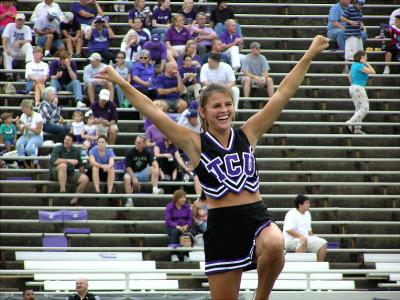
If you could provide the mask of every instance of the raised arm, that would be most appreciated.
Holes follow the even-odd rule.
[[[314,39],[310,47],[301,59],[284,79],[275,93],[264,107],[264,108],[247,120],[242,129],[245,132],[250,143],[254,149],[257,142],[264,133],[268,131],[279,116],[281,112],[291,98],[297,90],[303,79],[308,69],[313,58],[318,54],[328,47],[329,39],[319,35],[314,38]]]

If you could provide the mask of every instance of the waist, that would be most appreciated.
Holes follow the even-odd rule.
[[[230,192],[225,195],[217,200],[209,197],[207,197],[207,204],[209,209],[219,208],[224,207],[228,207],[242,205],[255,203],[261,201],[261,196],[259,192],[258,191],[254,193],[246,190],[244,190],[239,194],[237,194]]]

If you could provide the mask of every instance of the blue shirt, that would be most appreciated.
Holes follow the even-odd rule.
[[[345,27],[346,23],[340,20],[340,18],[344,11],[348,7],[344,7],[338,2],[330,8],[329,12],[327,29],[328,31],[336,27],[333,26],[333,21],[337,21],[338,22]]]
[[[354,6],[350,6],[348,9],[343,12],[342,16],[349,20],[357,22],[356,26],[349,25],[351,24],[346,23],[345,28],[345,38],[347,38],[353,36],[357,37],[361,37],[361,29],[362,15],[361,10],[356,9]]]
[[[241,35],[237,32],[236,32],[232,35],[226,30],[221,33],[220,40],[225,44],[230,44],[234,42],[236,38],[241,38]]]
[[[160,88],[165,89],[174,88],[178,87],[178,81],[176,76],[171,77],[167,77],[163,72],[162,74],[158,75],[155,80],[155,84],[156,88]],[[180,98],[180,94],[176,92],[165,95],[160,95],[159,98],[169,101],[173,101],[178,99]]]
[[[153,64],[149,64],[147,68],[143,63],[139,62],[135,64],[134,65],[131,72],[132,80],[132,86],[136,88],[140,88],[145,87],[133,80],[133,76],[138,76],[141,80],[145,81],[149,81],[149,78],[152,82],[154,80],[155,72],[154,66]]]
[[[142,46],[147,42],[150,41],[150,36],[143,30],[139,31],[136,31],[137,35],[138,33],[139,41],[139,45]]]
[[[104,28],[103,29],[100,33],[97,29],[93,29],[92,32],[91,40],[89,40],[88,46],[88,50],[92,52],[101,51],[107,50],[109,47],[109,36],[108,29]]]
[[[106,148],[105,151],[105,155],[101,157],[98,148],[98,146],[94,146],[89,152],[89,155],[94,157],[96,162],[102,164],[108,164],[110,159],[110,158],[115,157],[115,155],[112,149]]]
[[[156,8],[153,13],[152,17],[157,23],[158,24],[167,24],[170,22],[171,18],[171,12],[169,9],[165,10],[161,10],[160,8]]]
[[[71,12],[75,13],[74,14],[74,19],[78,24],[82,24],[91,25],[91,23],[94,18],[95,17],[89,18],[85,18],[79,15],[79,12],[82,10],[92,14],[97,15],[97,11],[94,8],[80,4],[80,2],[74,2],[71,7]]]
[[[359,62],[354,62],[351,67],[350,72],[351,79],[352,85],[359,85],[365,87],[367,83],[368,78],[368,74],[364,73],[362,70],[365,66],[365,65]]]

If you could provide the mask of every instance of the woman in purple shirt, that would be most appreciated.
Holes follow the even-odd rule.
[[[176,190],[173,195],[172,201],[166,205],[165,216],[166,229],[170,239],[170,247],[176,247],[180,245],[179,240],[181,235],[185,233],[190,231],[190,228],[193,222],[193,218],[191,208],[187,202],[186,195],[185,191],[181,190]],[[171,258],[171,262],[179,262],[178,253],[172,253]],[[183,260],[188,262],[189,258],[185,255]]]
[[[170,25],[171,17],[172,17],[170,7],[170,0],[161,0],[159,1],[160,5],[153,11],[152,20],[152,25],[153,29],[151,31],[152,34],[157,34],[160,36],[160,40],[164,42],[164,36],[166,32]]]
[[[128,15],[128,22],[131,27],[133,27],[133,22],[136,17],[140,17],[142,24],[143,28],[149,28],[151,24],[150,19],[150,11],[149,7],[145,7],[147,1],[143,0],[135,0],[135,3],[133,8],[129,10]]]
[[[175,14],[172,20],[171,25],[165,34],[165,38],[164,38],[170,60],[172,60],[182,54],[186,46],[187,41],[188,41],[192,38],[189,30],[183,26],[184,24],[184,17],[179,14]]]
[[[189,29],[190,25],[191,25],[196,21],[196,17],[197,13],[195,9],[194,8],[194,1],[192,0],[184,0],[183,3],[182,8],[177,12],[182,15],[183,15],[184,19],[184,26]]]

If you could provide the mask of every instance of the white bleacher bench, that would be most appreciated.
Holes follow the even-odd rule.
[[[284,274],[285,272],[298,271],[296,272],[302,271],[305,273],[309,273],[315,271],[329,271],[329,263],[327,262],[307,262],[307,263],[295,261],[288,261],[290,262],[286,262],[284,267],[282,271]],[[205,268],[205,262],[200,262],[200,269],[204,270]]]
[[[400,281],[400,273],[394,273],[389,275],[389,280],[392,281]]]
[[[99,270],[99,273],[86,273],[83,271],[80,273],[63,273],[61,271],[57,273],[34,273],[34,281],[53,280],[76,280],[76,278],[84,277],[90,280],[125,280],[127,275],[123,273],[117,274],[119,273],[101,273]],[[139,273],[133,273],[129,274],[129,279],[136,280],[142,279],[143,280],[163,280],[167,279],[167,273],[143,273],[137,272]]]
[[[130,271],[134,270],[139,273],[142,270],[156,270],[156,262],[154,261],[91,261],[62,261],[58,260],[52,261],[32,261],[24,260],[24,268],[27,270],[52,270],[55,272],[58,270],[107,270],[126,271]]]
[[[364,256],[364,262],[381,263],[389,263],[393,262],[394,263],[400,263],[400,253],[381,253],[377,254],[373,253],[365,253]]]
[[[342,280],[343,278],[343,274],[341,273],[310,273],[310,279],[315,280]],[[278,279],[283,280],[306,280],[307,278],[307,274],[303,273],[281,273],[278,278]],[[244,272],[242,275],[242,280],[254,280],[258,278],[258,274],[254,271],[249,271],[251,272]]]
[[[15,254],[15,260],[40,261],[58,261],[56,260],[65,261],[143,261],[143,256],[141,252],[128,252],[130,253],[122,252],[39,252],[17,251]]]
[[[380,263],[375,263],[376,270],[383,270],[390,271],[392,273],[396,272],[400,273],[400,261],[398,264],[397,262],[395,263],[392,262],[388,263],[384,263],[378,262]]]
[[[288,262],[315,262],[317,261],[317,257],[315,253],[291,253],[287,252],[286,254],[285,252],[285,261]],[[191,260],[191,261],[195,261],[204,262],[205,258],[204,252],[202,251],[198,251],[194,252],[189,252],[189,256]]]

